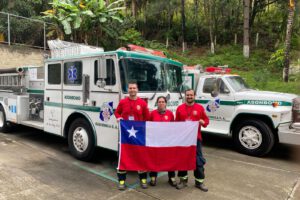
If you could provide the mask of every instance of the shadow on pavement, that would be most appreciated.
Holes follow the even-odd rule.
[[[28,140],[34,141],[51,149],[57,149],[61,150],[65,153],[69,153],[67,141],[65,138],[58,136],[50,134],[45,133],[39,130],[24,126],[16,126],[13,133],[7,133],[7,135],[12,135],[20,139],[24,138]],[[281,160],[291,160],[295,162],[300,163],[300,146],[292,145],[280,144],[276,144],[270,153],[264,157]],[[234,152],[236,152],[232,139],[229,137],[212,134],[203,133],[203,143],[204,147],[212,148],[220,150],[224,150]],[[91,163],[99,164],[103,164],[105,163],[110,166],[115,168],[117,167],[118,157],[117,152],[108,149],[100,148],[96,148],[95,155]]]
[[[277,143],[271,151],[266,155],[263,157],[281,160],[290,160],[295,162],[300,163],[300,146],[293,145],[281,144]],[[237,151],[231,138],[230,137],[222,136],[214,134],[208,134],[204,133],[203,136],[203,141],[204,147],[208,147],[213,148],[222,149],[230,151]]]

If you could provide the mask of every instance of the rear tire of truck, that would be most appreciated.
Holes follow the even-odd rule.
[[[7,133],[9,133],[12,129],[12,124],[6,120],[6,116],[4,108],[0,105],[0,132]]]
[[[242,121],[240,123],[236,125],[233,131],[233,138],[235,145],[239,151],[245,154],[253,156],[263,156],[267,154],[272,148],[274,146],[275,140],[274,135],[270,127],[264,122],[260,120],[254,119],[250,119]]]
[[[68,143],[71,154],[76,158],[80,160],[87,161],[91,160],[93,157],[95,149],[95,138],[90,124],[86,120],[82,118],[79,118],[74,120],[70,126],[68,133]]]

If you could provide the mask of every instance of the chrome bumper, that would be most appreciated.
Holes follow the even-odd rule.
[[[284,124],[279,125],[278,130],[278,135],[280,144],[281,143],[297,145],[300,145],[300,127],[296,126],[290,126],[290,124],[288,123]]]

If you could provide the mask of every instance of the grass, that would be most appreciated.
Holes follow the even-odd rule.
[[[242,52],[242,46],[225,46],[223,47],[219,47],[214,55],[209,53],[209,48],[190,48],[186,53],[181,53],[181,49],[169,49],[167,52],[168,57],[179,61],[187,65],[193,65],[200,64],[205,67],[208,66],[212,66],[227,65],[232,68],[232,72],[238,74],[244,78],[250,87],[261,90],[273,91],[280,92],[288,93],[292,93],[300,95],[300,74],[295,75],[291,75],[288,83],[282,82],[282,70],[268,64],[270,57],[271,53],[266,50],[262,49],[253,49],[248,59],[243,57]]]
[[[259,72],[254,71],[250,71],[244,72],[246,71],[236,70],[234,68],[233,72],[238,74],[242,77],[244,78],[251,88],[254,88],[260,90],[273,91],[287,93],[292,93],[300,95],[300,74],[296,75],[290,77],[291,81],[287,83],[283,82],[281,78],[282,74],[274,73],[267,73],[263,71],[257,71]],[[261,76],[263,80],[257,81],[257,76]]]

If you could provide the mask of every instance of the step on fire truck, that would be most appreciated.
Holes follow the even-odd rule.
[[[142,98],[147,102],[150,109],[154,109],[156,97],[165,96],[168,100],[168,106],[173,112],[181,102],[180,86],[182,85],[182,63],[166,58],[162,52],[156,51],[133,45],[114,51],[106,52],[102,49],[84,45],[55,40],[48,42],[51,53],[51,58],[47,59],[44,67],[22,67],[15,69],[0,69],[0,132],[8,132],[13,125],[20,124],[38,129],[67,138],[71,154],[80,160],[89,160],[92,156],[96,146],[114,150],[118,150],[118,124],[113,113],[120,100],[128,95],[127,84],[129,80],[136,80],[139,88],[138,96]]]
[[[205,108],[206,112],[210,119],[209,127],[201,129],[206,132],[229,136],[233,138],[235,146],[242,152],[249,155],[260,156],[267,154],[272,148],[276,142],[300,145],[300,97],[296,97],[298,95],[266,91],[260,91],[249,88],[245,82],[240,76],[230,74],[230,69],[225,67],[209,67],[203,70],[201,66],[184,66],[184,85],[191,88],[195,89],[196,93],[196,102],[200,103]]]

